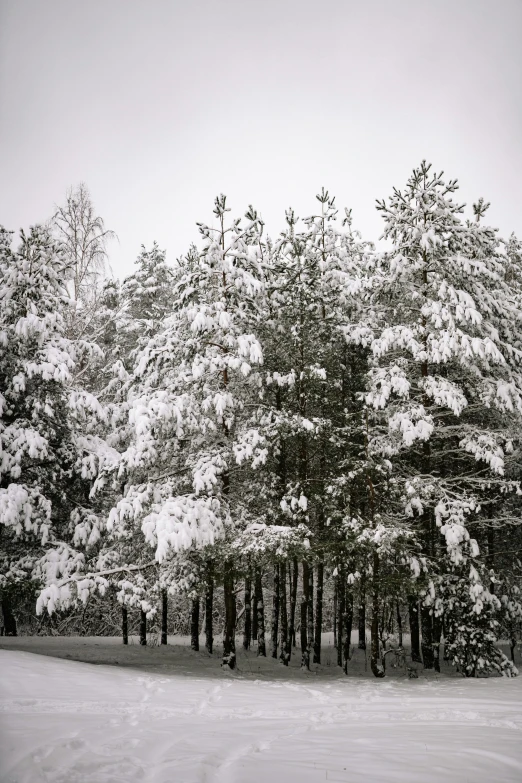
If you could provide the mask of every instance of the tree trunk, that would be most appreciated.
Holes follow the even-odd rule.
[[[257,591],[254,577],[253,584],[252,602],[251,619],[252,624],[251,631],[251,637],[252,641],[257,641],[258,629],[257,622],[258,624],[258,598]]]
[[[343,629],[343,634],[344,638],[343,643],[343,656],[344,660],[343,665],[344,673],[347,674],[348,666],[348,662],[350,658],[351,635],[353,622],[353,592],[347,587],[345,601],[345,607]]]
[[[337,663],[341,668],[343,665],[343,656],[344,630],[345,606],[346,594],[345,587],[344,570],[342,567],[338,569],[338,575],[336,579],[337,589],[337,626],[338,630],[337,637]]]
[[[433,616],[432,626],[433,634],[433,644],[434,666],[435,671],[440,672],[440,646],[442,631],[442,616]]]
[[[434,668],[433,628],[433,620],[430,608],[423,605],[421,605],[421,629],[422,637],[421,646],[424,669],[429,670]]]
[[[207,579],[205,595],[205,646],[209,654],[212,654],[213,650],[213,603],[214,581],[211,569],[208,565],[207,570]]]
[[[257,655],[260,656],[266,657],[265,627],[264,614],[264,605],[262,585],[261,574],[257,567],[255,570],[255,590],[257,601]]]
[[[199,651],[199,632],[200,610],[200,602],[199,598],[197,598],[192,600],[191,613],[191,649],[195,651]]]
[[[442,622],[442,634],[444,638],[443,653],[443,660],[448,663],[450,659],[448,650],[447,641],[447,622],[446,615],[443,613],[441,618]]]
[[[271,633],[272,655],[273,658],[277,659],[278,643],[278,632],[280,597],[280,573],[279,564],[275,564],[274,568],[273,591],[273,601],[272,614]]]
[[[359,593],[358,620],[358,648],[366,650],[366,602],[365,587],[363,583],[361,582]]]
[[[314,650],[314,655],[313,659],[316,664],[321,662],[322,625],[323,617],[323,600],[324,578],[324,566],[323,562],[320,562],[317,567],[316,597],[315,606],[315,627]]]
[[[292,564],[289,568],[291,584],[290,585],[290,612],[289,637],[290,645],[296,648],[296,631],[295,627],[297,595],[298,573],[298,566],[297,559],[293,558]]]
[[[308,629],[307,633],[308,641],[308,645],[310,649],[310,660],[312,660],[312,651],[314,640],[314,571],[311,566],[309,569],[309,582],[308,605],[308,611],[307,615]]]
[[[397,626],[398,626],[398,639],[399,647],[403,647],[403,640],[402,619],[400,609],[399,601],[397,601],[396,604]]]
[[[147,646],[147,619],[146,612],[140,609],[140,635],[139,642],[141,646]]]
[[[284,665],[288,666],[290,660],[291,646],[289,642],[288,629],[287,601],[286,580],[286,563],[282,562],[280,565],[280,648],[280,658]]]
[[[433,620],[432,607],[426,606],[423,599],[420,606],[421,642],[421,647],[424,669],[429,670],[434,669],[435,662],[434,657],[434,641]],[[428,557],[434,556],[434,520],[431,511],[425,513],[425,552]],[[424,444],[425,460],[424,473],[428,475],[430,463],[430,447],[429,442]]]
[[[422,662],[420,651],[420,632],[419,625],[418,600],[416,596],[408,596],[408,602],[409,620],[411,640],[411,657],[413,662]]]
[[[245,579],[244,600],[245,612],[243,646],[246,651],[250,648],[252,632],[252,618],[251,595],[251,581],[250,576]]]
[[[4,621],[4,636],[17,637],[17,625],[16,618],[12,610],[11,603],[8,597],[3,595],[1,603]]]
[[[389,605],[387,605],[387,609],[389,610],[388,615],[388,636],[393,636],[395,629],[395,618],[393,614],[393,601],[390,601]]]
[[[307,562],[303,560],[302,567],[302,591],[300,605],[300,629],[301,645],[302,661],[301,666],[306,669],[310,669],[310,653],[307,636],[308,624],[309,581],[309,567]]]
[[[495,566],[495,551],[496,547],[495,536],[495,529],[490,527],[487,530],[487,546],[486,565],[489,570],[494,570]],[[489,589],[493,595],[495,591],[495,583],[492,581],[490,581]]]
[[[167,642],[168,620],[168,595],[167,590],[163,589],[162,592],[162,613],[161,636],[161,644],[166,646]]]
[[[434,668],[433,627],[433,619],[430,609],[422,601],[420,610],[421,630],[421,646],[424,669],[430,670]],[[424,544],[425,554],[429,557],[433,556],[434,536],[434,517],[431,509],[426,509],[423,516],[425,546]],[[427,379],[430,374],[428,359],[427,326],[426,316],[421,308],[421,321],[423,329],[424,359],[421,363],[421,375],[423,380]],[[423,451],[422,470],[426,476],[431,473],[431,446],[429,440],[425,440],[422,447]],[[423,296],[426,303],[428,292],[428,257],[425,247],[422,251],[423,265],[422,270]],[[425,392],[422,399],[426,410],[429,410],[431,401]]]
[[[310,662],[312,661],[312,657],[314,638],[314,575],[313,568],[309,568],[309,587],[308,604],[307,621],[308,625],[307,632],[308,660]]]
[[[289,659],[288,644],[287,592],[286,587],[286,563],[275,564],[272,628],[272,656],[277,659],[278,624],[280,615],[280,658],[284,665],[288,666]],[[280,501],[284,498],[286,491],[287,478],[286,445],[284,438],[280,438],[277,471],[279,481]],[[276,386],[276,407],[280,412],[282,408],[281,388]],[[284,524],[284,520],[280,521]]]
[[[384,670],[380,662],[379,645],[379,621],[380,599],[379,578],[380,580],[380,567],[378,553],[374,550],[373,557],[372,613],[371,634],[371,656],[370,660],[372,673],[377,677],[384,677]]]
[[[384,636],[386,632],[386,605],[385,601],[382,601],[381,606],[381,612],[379,624],[379,634],[381,647],[383,654],[386,649],[386,645]]]
[[[122,639],[124,645],[128,645],[128,612],[127,608],[123,606],[122,609]]]
[[[338,584],[336,578],[334,587],[333,606],[333,639],[334,647],[337,648],[338,646],[337,632],[338,620]]]
[[[223,665],[228,665],[230,669],[234,669],[236,665],[235,632],[236,624],[236,600],[234,590],[234,580],[233,565],[231,561],[226,561],[224,567],[224,582],[225,626],[223,640]]]

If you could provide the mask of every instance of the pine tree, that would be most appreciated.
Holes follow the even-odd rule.
[[[495,513],[487,495],[493,492],[497,501],[506,494],[521,492],[517,481],[509,477],[514,452],[513,419],[522,413],[522,383],[519,339],[522,313],[519,296],[506,281],[504,257],[495,231],[475,221],[462,220],[463,206],[452,200],[458,186],[455,180],[447,183],[424,162],[411,176],[404,191],[395,190],[389,202],[377,202],[385,220],[384,237],[392,243],[393,249],[377,257],[371,275],[373,318],[356,338],[370,346],[372,358],[366,402],[375,410],[384,429],[374,428],[371,448],[383,459],[391,460],[393,480],[401,498],[394,513],[410,518],[410,530],[420,543],[427,571],[421,609],[424,666],[431,669],[434,664],[433,616],[442,609],[437,604],[435,582],[480,555],[476,537]],[[470,623],[479,618],[482,607],[478,587],[480,568],[471,569],[470,591],[476,597]],[[480,201],[474,210],[479,219],[486,206]],[[447,622],[451,621],[451,607],[446,604]],[[444,534],[445,552],[436,531]]]
[[[206,241],[204,249],[179,278],[170,314],[137,357],[133,372],[126,386],[130,425],[128,446],[119,460],[118,480],[126,482],[126,493],[110,513],[108,527],[112,536],[122,538],[139,533],[155,550],[155,557],[165,574],[173,567],[178,553],[210,549],[223,539],[225,605],[227,614],[225,634],[224,662],[233,668],[235,664],[235,603],[234,592],[235,568],[233,559],[227,556],[225,542],[235,529],[242,497],[231,470],[236,465],[265,458],[257,433],[249,427],[244,405],[258,385],[255,367],[262,361],[261,348],[252,330],[256,319],[256,298],[262,287],[255,254],[246,241],[253,226],[242,229],[238,220],[225,228],[226,201],[222,196],[216,200],[215,213],[221,227],[216,231],[201,225],[201,232]]]
[[[100,448],[99,440],[90,434],[90,427],[103,413],[96,397],[72,384],[75,367],[95,352],[95,347],[85,342],[66,338],[64,313],[69,303],[65,288],[66,270],[63,256],[46,227],[36,226],[27,235],[22,232],[20,248],[12,252],[10,234],[2,230],[0,237],[0,434],[0,498],[1,584],[5,599],[9,587],[29,582],[49,584],[49,601],[56,590],[54,583],[65,572],[84,563],[84,555],[75,545],[95,545],[103,527],[102,515],[89,499],[88,469]]]

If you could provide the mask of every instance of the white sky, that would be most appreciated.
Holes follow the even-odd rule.
[[[315,195],[323,185],[337,196],[337,205],[353,207],[354,223],[367,239],[378,239],[382,226],[373,203],[404,183],[411,169],[424,158],[462,183],[461,198],[469,203],[481,195],[493,203],[488,218],[506,234],[514,230],[522,236],[522,0],[221,0],[82,0],[0,0],[0,223],[13,230],[47,218],[68,187],[84,180],[106,225],[117,232],[120,242],[111,244],[111,264],[117,276],[129,273],[142,243],[148,246],[156,239],[172,261],[198,237],[195,221],[211,221],[214,195],[226,192],[234,214],[242,214],[249,202],[257,206],[273,235],[282,228],[285,208],[291,205],[302,218],[315,210]]]

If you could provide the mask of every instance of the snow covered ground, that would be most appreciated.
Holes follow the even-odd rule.
[[[240,656],[240,673],[221,670],[216,659],[181,646],[161,648],[122,647],[120,640],[69,638],[2,639],[0,654],[0,780],[4,783],[131,783],[136,780],[153,783],[316,783],[320,781],[443,783],[522,781],[522,677],[512,680],[498,678],[473,680],[433,676],[410,680],[398,671],[379,681],[364,675],[363,659],[359,654],[359,676],[344,677],[335,666],[325,665],[315,673],[303,673],[296,667],[288,671],[271,659],[258,664],[254,656]],[[100,665],[51,657],[56,654],[89,660]],[[47,654],[21,651],[20,646]]]

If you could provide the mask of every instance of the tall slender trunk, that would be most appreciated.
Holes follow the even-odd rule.
[[[289,563],[290,581],[290,610],[289,637],[290,645],[294,647],[296,646],[296,630],[295,625],[297,596],[298,574],[298,565],[297,560],[294,556],[291,567]]]
[[[145,646],[147,645],[147,619],[146,612],[140,609],[140,628],[139,630],[140,634],[139,641],[140,645]]]
[[[124,605],[122,608],[122,640],[124,645],[128,645],[128,610]]]
[[[313,659],[315,663],[321,663],[322,624],[323,618],[323,601],[324,579],[324,564],[322,561],[318,563],[317,570],[316,590],[315,611],[315,626],[314,649],[314,657]]]
[[[287,667],[289,661],[288,636],[287,594],[286,579],[286,562],[274,565],[274,585],[272,627],[272,656],[277,659],[278,623],[280,614],[280,658]],[[279,438],[279,450],[277,472],[279,482],[280,500],[284,498],[286,492],[287,476],[286,451],[286,443],[284,437]],[[276,386],[276,407],[278,411],[282,411],[281,387]]]
[[[235,632],[236,628],[236,601],[234,589],[234,565],[232,560],[228,559],[224,562],[223,573],[225,620],[223,636],[223,654],[222,665],[228,667],[235,670],[236,664]],[[223,497],[227,502],[230,494],[230,473],[226,468],[221,475]],[[225,258],[225,243],[224,212],[220,212],[219,216],[220,222],[220,242],[222,253]],[[222,272],[223,290],[226,311],[228,300],[228,283],[224,268]],[[229,382],[227,365],[222,372],[223,389],[227,390]],[[225,438],[229,441],[230,433],[228,423],[223,419],[223,427]]]
[[[323,611],[324,569],[323,553],[321,552],[316,571],[315,618],[315,630],[313,644],[313,661],[320,664],[321,657]],[[321,542],[324,538],[325,518],[324,510],[325,504],[326,456],[326,439],[322,437],[320,443],[319,473],[317,527],[317,540],[321,549]],[[326,230],[326,219],[324,209],[325,202],[322,202],[322,228],[321,235],[323,271],[326,267],[328,252],[325,244]],[[328,384],[325,376],[321,384],[321,418],[326,421],[327,413],[326,409]],[[327,319],[324,299],[321,303],[321,311],[323,323]],[[311,595],[311,605],[314,597]],[[344,399],[343,406],[344,411]]]
[[[252,633],[252,618],[251,595],[251,579],[249,575],[245,580],[244,595],[245,616],[244,625],[243,646],[246,651],[250,648]]]
[[[443,659],[446,663],[450,660],[447,643],[447,619],[444,613],[441,618],[442,624],[442,633],[444,638],[443,653]]]
[[[16,618],[12,610],[11,602],[8,596],[4,595],[2,598],[1,605],[3,614],[4,628],[4,636],[17,637],[17,625]]]
[[[162,589],[162,605],[161,628],[161,645],[167,645],[168,617],[168,594],[166,589]]]
[[[251,637],[252,641],[257,641],[257,634],[258,630],[257,625],[258,603],[258,599],[256,587],[254,577],[253,584],[252,598],[251,619],[252,624],[251,631]]]
[[[354,603],[352,590],[346,584],[345,603],[345,607],[343,627],[343,634],[344,638],[343,643],[343,667],[345,674],[347,674],[348,666],[348,662],[350,659],[351,636],[353,620],[353,603]]]
[[[430,670],[434,668],[433,626],[433,619],[430,608],[421,604],[421,631],[422,637],[421,646],[424,669]]]
[[[372,596],[372,612],[371,635],[371,656],[370,660],[372,672],[376,677],[384,677],[384,670],[380,662],[379,639],[379,620],[380,598],[380,586],[379,582],[380,576],[380,566],[378,553],[374,550],[373,555],[373,573]]]
[[[260,656],[266,657],[265,627],[264,610],[264,604],[261,575],[261,572],[256,567],[255,572],[255,591],[257,599],[257,655]]]
[[[442,617],[434,615],[432,623],[433,637],[433,645],[434,667],[435,671],[440,672],[440,647],[442,632]]]
[[[434,669],[433,628],[433,619],[430,608],[421,603],[421,626],[422,640],[421,644],[424,669]],[[423,516],[425,548],[425,554],[429,557],[433,555],[434,521],[431,509],[427,509]],[[428,345],[427,320],[423,310],[421,320],[423,331],[423,341],[425,358],[421,363],[421,376],[423,381],[427,380],[430,374],[428,359]],[[424,301],[427,301],[428,291],[428,255],[425,247],[422,251],[422,280]],[[429,475],[431,471],[431,449],[430,440],[423,442],[422,470],[425,475]],[[431,402],[430,398],[424,393],[423,400],[424,407],[429,410]]]
[[[489,570],[494,570],[495,566],[495,551],[496,547],[495,542],[495,529],[490,527],[487,530],[487,546],[486,565]],[[495,583],[491,581],[489,586],[491,594],[495,592]]]
[[[396,604],[397,628],[398,626],[398,643],[400,647],[403,647],[403,638],[402,619],[399,601],[397,601]]]
[[[420,612],[421,638],[421,649],[424,669],[429,670],[433,670],[435,665],[434,644],[434,633],[432,607],[425,605],[424,601],[421,601]],[[425,536],[426,543],[425,546],[426,555],[430,558],[433,554],[433,532],[431,529],[431,513],[427,513],[427,518]],[[428,474],[429,458],[429,444],[424,444],[428,446],[428,450],[424,472]]]
[[[272,619],[271,628],[271,633],[272,657],[277,659],[278,645],[278,626],[279,618],[280,596],[280,571],[279,564],[275,563],[274,568],[273,591]]]
[[[374,548],[372,556],[372,611],[371,634],[371,646],[370,661],[372,673],[377,677],[384,677],[384,668],[381,663],[379,641],[379,626],[380,594],[381,590],[380,581],[380,561],[378,552]],[[368,412],[366,409],[366,458],[367,462],[366,477],[367,484],[371,527],[375,527],[376,495],[370,468],[369,463],[369,421]]]
[[[236,600],[234,590],[234,579],[233,564],[230,560],[226,560],[224,567],[224,577],[223,581],[224,589],[225,619],[225,623],[223,639],[223,665],[228,665],[230,669],[234,669],[236,665],[235,630],[236,626]]]
[[[381,613],[379,623],[379,635],[382,652],[384,653],[386,649],[386,642],[385,638],[386,628],[386,604],[385,600],[382,600],[381,604]]]
[[[308,638],[309,605],[310,597],[310,571],[309,564],[303,559],[302,564],[302,583],[300,605],[300,630],[301,652],[301,667],[310,670],[310,646],[313,640]],[[305,380],[304,326],[305,320],[305,311],[302,299],[302,291],[300,287],[299,318],[299,333],[300,339],[299,344],[300,362],[298,379],[299,412],[302,417],[306,416],[307,402]],[[303,494],[306,490],[308,475],[308,441],[304,433],[299,436],[298,465],[300,489]]]
[[[366,595],[365,582],[361,581],[359,593],[358,618],[358,648],[366,650]]]
[[[280,658],[284,665],[288,666],[290,660],[291,650],[291,646],[289,641],[288,628],[287,600],[286,579],[286,563],[282,562],[280,565],[280,648]]]
[[[333,602],[333,638],[334,647],[337,648],[338,646],[338,635],[337,631],[338,625],[338,588],[337,577],[335,580]]]
[[[307,562],[303,560],[302,565],[302,589],[300,605],[300,631],[301,645],[302,661],[301,666],[306,669],[310,669],[310,658],[307,634],[308,626],[308,612],[309,590],[309,566]]]
[[[388,631],[388,635],[391,636],[394,634],[395,627],[395,623],[394,610],[393,600],[392,599],[387,607],[388,611],[388,625],[387,627]]]
[[[308,661],[312,662],[312,655],[314,639],[314,573],[313,568],[309,568],[309,587],[307,621],[307,635],[308,657]]]
[[[345,607],[346,594],[345,587],[345,582],[344,567],[339,567],[336,579],[337,591],[337,626],[338,630],[337,635],[337,663],[341,668],[343,665],[344,639],[345,627],[344,629]]]
[[[192,599],[191,612],[191,649],[195,651],[199,651],[199,632],[200,610],[200,602],[199,598]]]
[[[213,604],[214,582],[211,565],[207,563],[207,578],[205,596],[205,646],[209,654],[212,654],[213,650]]]
[[[418,599],[416,596],[410,595],[408,598],[408,607],[411,642],[411,657],[413,662],[422,662],[420,651],[420,631],[419,624]]]

